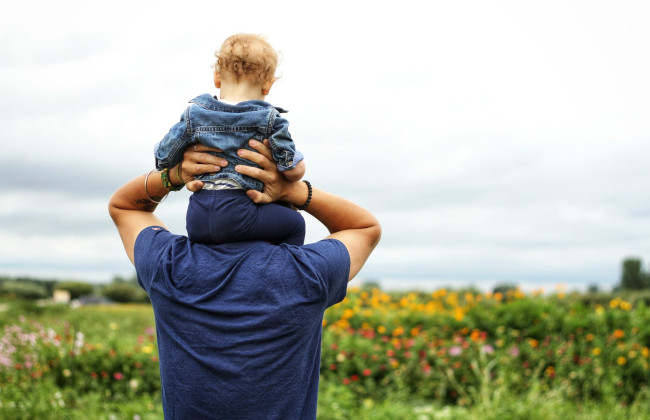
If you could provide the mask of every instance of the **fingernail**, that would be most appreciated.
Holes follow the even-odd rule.
[[[259,143],[255,140],[250,140],[249,144],[252,146],[254,146],[258,144]]]
[[[239,156],[243,156],[244,152],[243,150],[238,150],[238,152],[237,152]]]

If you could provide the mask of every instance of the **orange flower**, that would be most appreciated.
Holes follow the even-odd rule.
[[[395,337],[400,336],[403,334],[404,334],[404,328],[401,326],[399,326],[392,331],[392,335]]]
[[[546,375],[551,378],[554,378],[556,374],[553,366],[548,366],[545,371]]]
[[[619,339],[624,338],[625,334],[623,330],[619,329],[618,329],[614,331],[613,336],[615,338]]]

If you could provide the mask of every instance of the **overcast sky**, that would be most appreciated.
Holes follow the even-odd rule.
[[[480,286],[509,282],[532,288],[564,284],[573,289],[595,284],[607,289],[619,281],[621,260],[631,255],[642,258],[646,267],[650,253],[650,3],[643,1],[342,1],[314,2],[126,1],[100,2],[65,1],[18,1],[0,15],[0,175],[4,183],[0,195],[0,274],[107,282],[115,275],[129,276],[134,274],[106,210],[108,197],[125,181],[152,168],[152,148],[179,118],[188,100],[202,93],[218,94],[211,82],[213,54],[227,36],[239,32],[263,33],[280,52],[279,78],[266,100],[289,110],[290,130],[297,146],[306,155],[307,177],[314,185],[359,203],[377,215],[383,226],[383,240],[359,276],[394,287]],[[172,231],[183,234],[188,192],[172,194],[158,211]],[[308,221],[308,242],[314,242],[327,234],[311,217]]]

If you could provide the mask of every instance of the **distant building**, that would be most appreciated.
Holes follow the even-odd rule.
[[[69,304],[71,300],[71,295],[69,291],[67,290],[54,290],[53,295],[53,299],[54,303],[67,304]]]

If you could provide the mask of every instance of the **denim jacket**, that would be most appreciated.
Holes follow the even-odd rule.
[[[216,154],[228,160],[228,166],[215,173],[201,175],[195,178],[205,181],[227,178],[237,181],[245,190],[252,189],[262,191],[264,185],[259,181],[234,171],[235,165],[244,164],[259,167],[258,165],[238,157],[237,150],[241,148],[251,149],[247,141],[251,139],[261,140],[269,139],[273,158],[281,172],[295,168],[296,164],[303,159],[302,154],[296,150],[288,129],[288,121],[279,115],[288,111],[260,100],[247,101],[232,105],[221,102],[208,94],[203,94],[191,100],[180,121],[173,126],[163,140],[156,145],[154,152],[157,169],[171,168],[181,162],[183,153],[187,146],[197,143],[220,149],[224,152]]]

